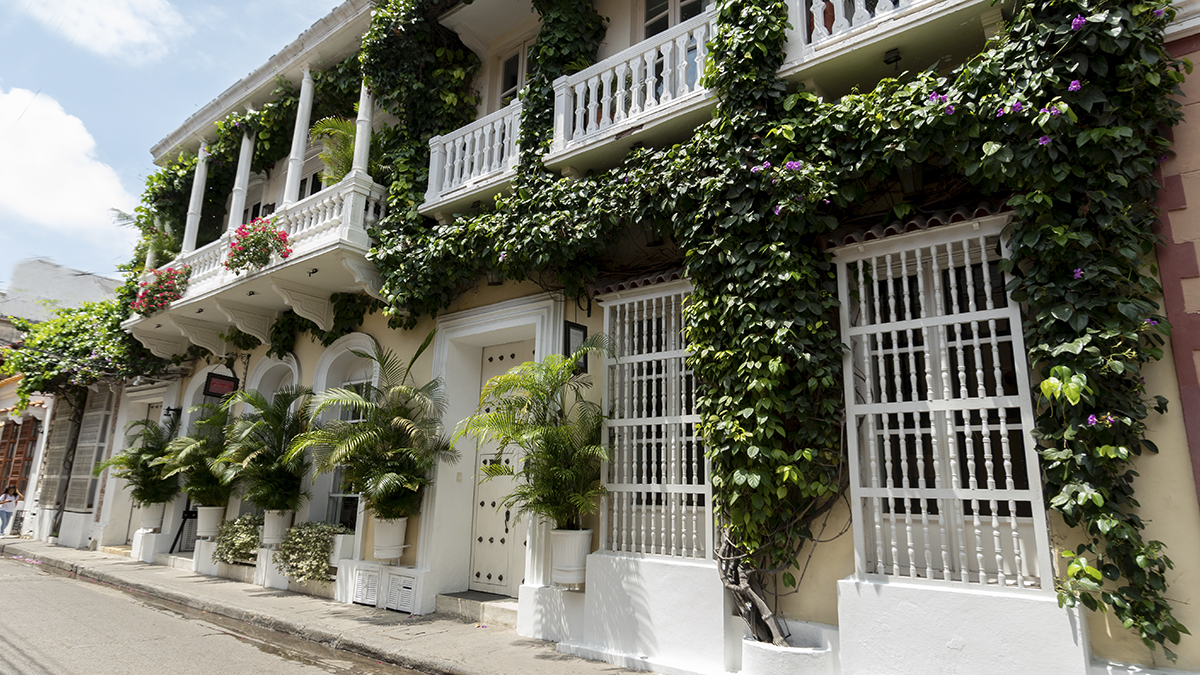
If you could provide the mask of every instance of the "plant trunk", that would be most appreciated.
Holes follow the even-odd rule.
[[[60,531],[65,507],[65,502],[70,483],[86,400],[86,389],[81,392],[77,392],[70,394],[64,394],[64,398],[72,405],[72,412],[69,422],[71,426],[62,466],[63,470],[63,476],[60,480],[55,500],[56,509],[51,528],[51,535],[57,537]]]
[[[734,604],[740,616],[747,624],[756,640],[784,647],[789,646],[784,635],[777,617],[771,609],[765,597],[760,578],[762,573],[754,568],[746,556],[726,536],[724,540],[718,560],[718,568],[724,587],[734,595]]]

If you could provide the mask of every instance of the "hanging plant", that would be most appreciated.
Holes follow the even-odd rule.
[[[188,265],[179,268],[168,268],[161,270],[151,270],[153,278],[139,284],[139,291],[137,296],[130,306],[132,310],[144,316],[149,316],[167,307],[170,303],[180,299],[185,294],[192,269]]]
[[[269,218],[256,218],[251,223],[242,225],[235,231],[228,256],[224,265],[227,270],[237,273],[243,271],[260,269],[268,264],[273,253],[286,261],[293,251],[288,244],[287,232],[273,228]]]

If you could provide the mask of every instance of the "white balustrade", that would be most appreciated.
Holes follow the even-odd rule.
[[[426,203],[438,202],[454,191],[464,188],[479,187],[515,169],[519,159],[518,137],[522,104],[517,100],[504,108],[450,133],[430,139],[431,160]]]
[[[346,239],[367,241],[366,230],[383,216],[386,206],[386,188],[377,184],[347,179],[269,216],[272,226],[287,233],[289,246],[293,249],[290,259]],[[225,232],[216,240],[188,254],[179,256],[166,267],[190,266],[192,270],[185,298],[194,297],[232,282],[236,275],[224,268],[232,239],[231,232]],[[264,269],[268,270],[285,262],[274,255],[271,261]]]
[[[560,151],[572,144],[586,141],[616,125],[633,125],[704,93],[700,80],[707,58],[707,43],[713,35],[716,13],[714,8],[575,74],[558,78],[554,83],[555,97],[555,118],[554,151]]]
[[[850,346],[846,370],[846,398],[856,551],[860,572],[916,579],[932,579],[1005,588],[1048,588],[1052,577],[1046,521],[1038,477],[1038,458],[1029,432],[1033,424],[1019,306],[1008,300],[998,262],[1001,256],[998,221],[978,230],[961,225],[837,251],[840,293],[843,303],[843,337]]]
[[[857,31],[874,22],[894,13],[906,10],[915,5],[930,5],[935,3],[928,0],[879,0],[872,5],[864,0],[794,0],[801,3],[803,8],[801,19],[802,25],[795,28],[804,32],[807,43],[816,46],[827,40]]]
[[[712,558],[711,490],[695,406],[693,374],[686,363],[687,352],[683,322],[683,307],[688,290],[675,283],[663,293],[654,293],[635,298],[614,300],[604,303],[607,329],[615,341],[619,358],[607,360],[606,409],[613,412],[605,427],[610,456],[602,475],[608,493],[603,502],[601,532],[603,550],[702,559]]]

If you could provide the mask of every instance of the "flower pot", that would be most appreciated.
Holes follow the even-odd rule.
[[[407,517],[391,520],[381,520],[376,518],[374,522],[374,558],[379,559],[395,559],[402,556],[407,524]]]
[[[267,510],[264,514],[264,522],[261,539],[261,546],[271,546],[281,543],[289,526],[292,515],[290,511]]]
[[[334,567],[339,566],[341,560],[352,558],[354,554],[355,534],[347,534],[345,535],[334,535],[333,540],[333,548],[330,554],[329,561],[329,566]]]
[[[224,515],[225,507],[221,506],[197,506],[197,526],[196,533],[197,537],[212,538],[216,536]]]
[[[144,531],[159,532],[162,525],[165,509],[165,504],[150,504],[139,507],[140,523],[140,529]]]
[[[585,582],[586,559],[591,550],[592,530],[564,530],[556,529],[551,532],[553,570],[552,579],[555,584],[566,585],[579,585]]]

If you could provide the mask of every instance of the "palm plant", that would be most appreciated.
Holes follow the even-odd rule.
[[[208,507],[225,506],[236,486],[238,471],[232,465],[217,461],[225,448],[229,411],[223,405],[210,403],[195,406],[189,409],[188,413],[199,413],[196,421],[192,422],[189,434],[175,439],[168,445],[166,454],[160,461],[165,476],[181,476],[183,480],[183,489],[195,504]]]
[[[244,406],[243,414],[226,427],[227,444],[218,462],[233,466],[245,489],[243,497],[257,507],[270,511],[296,511],[309,496],[302,485],[310,464],[303,453],[288,453],[293,440],[310,425],[309,404],[312,391],[304,387],[288,387],[278,391],[270,401],[258,391],[238,391],[226,398],[222,405],[227,413],[240,403]]]
[[[341,181],[352,169],[357,129],[357,124],[355,120],[331,117],[318,120],[310,129],[310,138],[312,143],[323,142],[323,149],[319,156],[326,168],[320,177],[325,185],[332,185]],[[369,152],[368,172],[373,176],[378,176],[377,159],[380,155],[379,134],[372,134],[372,140]]]
[[[126,480],[135,505],[140,506],[166,503],[172,500],[179,490],[178,478],[173,475],[164,475],[161,466],[161,460],[166,453],[169,444],[178,432],[179,422],[177,415],[170,415],[161,423],[148,419],[137,420],[126,426],[128,448],[95,468],[96,475],[106,468],[112,468],[114,476]]]
[[[504,508],[516,507],[518,517],[530,512],[553,520],[558,529],[576,530],[581,528],[581,517],[596,510],[598,497],[606,492],[599,483],[601,463],[608,458],[607,450],[600,442],[604,416],[599,405],[584,398],[584,391],[592,386],[591,377],[579,370],[577,364],[588,352],[613,353],[608,336],[597,334],[589,338],[571,355],[548,354],[541,362],[527,362],[489,380],[482,390],[478,411],[466,420],[457,437],[470,435],[481,441],[495,441],[499,446],[497,455],[514,446],[522,452],[516,466],[497,461],[480,467],[486,481],[502,476],[518,478],[517,486],[503,501]]]
[[[356,356],[373,360],[379,375],[378,384],[368,383],[361,392],[344,388],[329,389],[314,397],[311,415],[315,420],[330,409],[353,411],[356,421],[332,420],[298,437],[292,445],[292,456],[300,456],[311,450],[317,472],[326,473],[341,467],[345,490],[359,493],[365,504],[379,520],[392,520],[419,514],[424,487],[431,484],[432,471],[441,460],[454,462],[459,458],[443,435],[441,419],[445,406],[439,379],[417,386],[410,382],[412,365],[428,347],[435,334],[431,333],[406,365],[391,351],[376,345],[374,353],[353,352]]]

